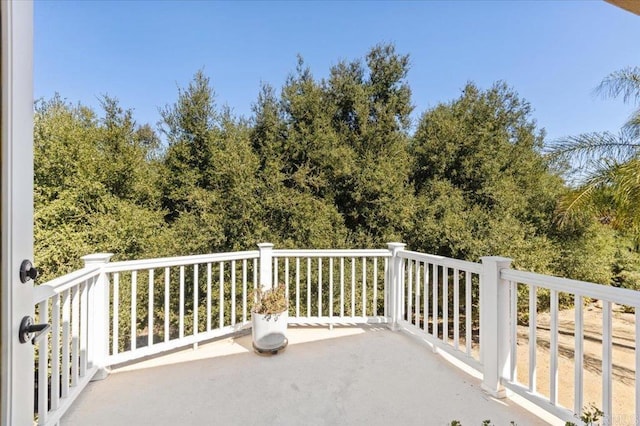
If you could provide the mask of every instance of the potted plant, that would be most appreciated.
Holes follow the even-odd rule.
[[[260,353],[270,353],[274,354],[285,347],[288,342],[286,336],[288,317],[288,301],[286,297],[286,289],[284,285],[280,284],[270,289],[264,290],[259,288],[255,290],[253,296],[254,304],[251,310],[252,316],[252,337],[254,350]]]

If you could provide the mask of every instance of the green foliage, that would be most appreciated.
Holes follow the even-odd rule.
[[[162,206],[167,212],[166,218],[175,236],[174,254],[189,254],[244,249],[255,246],[260,240],[263,225],[260,219],[262,210],[259,201],[261,183],[258,177],[259,160],[251,144],[250,129],[247,123],[234,119],[228,111],[218,112],[215,106],[213,90],[203,72],[198,72],[186,90],[179,90],[177,102],[162,111],[164,132],[169,142],[163,159],[164,166],[159,184],[162,192]],[[187,238],[191,240],[186,245],[182,244]]]
[[[158,197],[153,188],[157,166],[150,160],[155,141],[153,135],[142,136],[148,129],[134,126],[130,113],[119,108],[115,99],[104,98],[105,117],[102,121],[89,109],[80,105],[73,106],[56,96],[49,101],[37,102],[34,123],[34,158],[36,166],[34,172],[35,225],[34,231],[36,260],[41,268],[43,281],[78,268],[80,264],[80,256],[99,251],[113,252],[120,259],[160,254],[158,246],[164,228],[161,212],[154,207]],[[123,158],[122,164],[113,158]]]
[[[266,84],[259,93],[250,120],[235,118],[226,108],[218,108],[210,79],[200,70],[186,87],[178,89],[176,101],[162,108],[161,139],[149,125],[137,125],[131,111],[122,108],[116,100],[104,95],[100,113],[57,97],[35,104],[35,232],[37,260],[43,271],[42,281],[80,267],[79,256],[100,250],[116,253],[116,260],[250,249],[265,240],[284,248],[379,247],[392,240],[406,242],[410,249],[476,261],[485,254],[512,257],[518,268],[632,288],[640,287],[640,263],[637,240],[625,230],[611,230],[622,215],[601,209],[598,217],[580,212],[569,225],[560,226],[555,220],[559,199],[574,190],[563,183],[556,159],[542,153],[544,134],[532,118],[532,107],[504,82],[484,90],[469,82],[457,99],[424,112],[411,135],[411,91],[407,81],[410,57],[398,53],[393,45],[376,45],[361,59],[337,62],[324,79],[316,79],[301,59],[279,92]],[[611,188],[593,191],[601,206],[631,206],[638,201],[632,197],[622,198]],[[634,173],[633,167],[616,171]]]
[[[618,244],[616,245],[612,269],[613,276],[612,280],[614,286],[629,288],[636,290],[640,290],[640,254],[633,246],[632,240],[627,239],[625,245],[625,240],[618,240]]]
[[[366,58],[366,69],[359,60],[350,63],[342,62],[332,68],[329,81],[325,83],[326,96],[333,101],[331,122],[335,131],[344,145],[343,151],[350,153],[351,163],[344,173],[332,182],[335,190],[335,204],[345,219],[353,244],[360,246],[369,246],[403,238],[409,228],[414,208],[413,190],[408,181],[411,168],[411,160],[408,150],[408,129],[412,107],[410,98],[411,94],[406,78],[409,68],[408,56],[399,55],[391,45],[379,45],[371,49]]]
[[[441,104],[423,114],[411,144],[411,151],[415,160],[412,179],[417,195],[418,210],[410,238],[420,249],[444,255],[477,261],[480,257],[490,253],[513,257],[518,267],[543,272],[551,272],[555,248],[550,234],[556,199],[562,189],[562,181],[551,172],[547,159],[541,153],[543,134],[536,130],[529,105],[503,83],[499,83],[484,92],[471,83],[466,86],[460,98],[449,104]]]
[[[612,266],[615,260],[616,249],[619,239],[613,230],[600,224],[592,222],[579,231],[566,229],[562,234],[562,244],[558,244],[558,252],[555,260],[554,270],[558,271],[559,275],[570,277],[576,279],[604,284],[610,284],[612,279]]]
[[[554,141],[550,151],[558,159],[574,166],[567,174],[574,182],[574,188],[564,196],[559,206],[559,216],[561,224],[570,224],[584,216],[588,216],[612,227],[633,238],[635,246],[640,247],[640,214],[637,207],[640,203],[640,110],[635,110],[618,135],[607,132],[582,134]],[[640,101],[640,67],[631,67],[611,73],[603,80],[596,90],[606,97],[621,97],[625,103]]]
[[[595,425],[604,416],[604,412],[599,409],[595,404],[591,403],[589,406],[584,408],[581,416],[579,417],[583,425],[590,426]],[[566,422],[564,426],[576,426],[576,424],[572,422]]]

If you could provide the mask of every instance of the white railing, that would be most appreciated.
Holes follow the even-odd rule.
[[[433,346],[434,352],[441,349],[468,365],[481,372],[483,368],[480,357],[480,319],[479,288],[482,265],[480,264],[398,249],[397,255],[394,259],[396,263],[397,277],[400,281],[395,287],[401,293],[393,297],[398,303],[394,324],[420,336]]]
[[[110,323],[108,364],[113,365],[187,345],[194,345],[202,341],[230,334],[248,326],[249,318],[248,295],[257,286],[258,264],[259,251],[241,252],[109,263],[103,268],[108,275],[110,286]]]
[[[573,421],[581,415],[585,406],[593,404],[604,412],[603,424],[640,424],[640,292],[579,281],[502,268],[500,274],[500,285],[509,289],[510,335],[510,359],[502,377],[504,386],[564,420]],[[615,388],[613,378],[614,365],[613,348],[614,328],[613,303],[635,310],[635,338],[633,342],[625,342],[625,346],[635,352],[634,393]],[[563,386],[559,392],[559,372],[561,357],[559,338],[559,301],[562,297],[573,301],[575,310],[572,333],[563,332],[563,337],[572,339],[573,347],[563,347],[569,354],[562,357],[564,362],[573,362],[573,386]],[[584,343],[586,337],[601,348],[601,360],[589,360],[591,364],[598,361],[600,365],[589,365],[590,369],[596,369],[601,378],[600,400],[595,400],[598,395],[585,395],[584,376],[586,368]],[[540,389],[537,383],[538,367],[540,363],[539,354],[541,346],[540,329],[538,322],[538,312],[548,310],[550,319],[548,330],[549,349],[548,370],[548,389]],[[518,363],[517,336],[518,313],[528,316],[528,371],[519,379],[517,368]],[[589,299],[600,301],[602,305],[602,321],[600,330],[584,330],[585,301]],[[613,402],[617,401],[635,401],[635,413],[617,412]],[[549,306],[540,306],[538,294],[542,291],[549,291]],[[573,400],[573,406],[562,406],[559,400],[561,396],[569,401]],[[524,299],[519,301],[519,294]]]
[[[111,255],[93,255],[84,257],[85,263],[84,268],[36,287],[35,297],[36,313],[39,323],[51,323],[51,332],[42,336],[36,343],[37,369],[35,380],[37,415],[39,424],[56,424],[91,379],[105,367],[105,347],[101,346],[102,340],[93,338],[97,336],[105,336],[105,327],[107,323],[104,292],[106,286],[104,274],[99,264],[108,260]]]
[[[290,302],[289,322],[297,324],[376,323],[386,323],[386,299],[389,250],[274,250],[273,255],[273,282],[285,285],[287,296]],[[263,285],[270,286],[271,282],[264,282]]]
[[[36,301],[38,322],[51,322],[51,334],[35,343],[38,359],[36,380],[38,424],[55,424],[90,380],[106,377],[110,366],[234,333],[250,326],[250,294],[257,287],[271,287],[274,283],[285,284],[289,305],[289,322],[293,324],[340,324],[384,323],[394,330],[403,330],[424,340],[436,351],[453,357],[476,371],[482,379],[482,388],[494,397],[503,397],[512,391],[561,419],[576,422],[586,401],[583,389],[583,300],[590,298],[603,301],[602,359],[602,409],[609,420],[613,419],[612,402],[617,397],[612,386],[612,303],[635,307],[636,328],[634,349],[640,336],[640,292],[626,290],[512,270],[508,258],[485,257],[479,264],[405,250],[402,243],[390,243],[388,249],[340,250],[275,250],[267,243],[252,251],[108,263],[110,254],[84,256],[85,268],[36,287]],[[558,398],[558,370],[560,354],[558,346],[558,300],[561,294],[571,294],[575,302],[575,371],[573,408],[562,407]],[[537,305],[540,291],[550,291],[549,391],[540,393],[536,385],[539,347],[537,313],[548,308]],[[518,314],[529,319],[528,381],[518,378]],[[640,351],[635,349],[635,385],[636,417],[640,406]],[[528,305],[518,298],[518,290],[527,296]]]

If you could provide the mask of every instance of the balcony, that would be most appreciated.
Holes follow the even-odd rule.
[[[51,322],[52,332],[36,342],[36,416],[39,424],[242,424],[390,424],[445,424],[453,420],[476,425],[489,418],[495,425],[576,422],[586,404],[593,403],[605,412],[604,424],[635,424],[640,404],[640,351],[635,349],[640,335],[640,293],[627,290],[513,270],[508,259],[487,257],[475,263],[404,250],[404,244],[391,243],[387,249],[351,250],[275,250],[267,243],[252,251],[109,263],[108,253],[85,256],[85,268],[38,286],[35,303],[40,322]],[[289,347],[275,356],[259,356],[251,350],[249,292],[259,286],[270,286],[275,282],[285,284],[289,300]],[[623,338],[616,332],[614,308],[620,304],[635,312],[635,332]],[[601,305],[601,327],[595,331],[585,325],[585,299],[597,299]],[[631,353],[636,367],[620,372],[620,347]],[[558,306],[569,298],[577,307],[568,322]],[[599,360],[585,352],[585,342],[598,345]],[[601,390],[596,396],[588,392],[587,383],[595,378]]]

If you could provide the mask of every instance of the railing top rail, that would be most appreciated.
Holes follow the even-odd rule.
[[[631,306],[640,307],[640,291],[614,287],[582,281],[546,275],[523,271],[519,271],[511,269],[503,269],[501,272],[501,278],[505,280],[536,286],[596,299]]]
[[[328,257],[391,257],[391,253],[386,249],[305,249],[301,250],[291,249],[278,249],[273,251],[273,257],[309,257],[313,258]]]
[[[106,272],[117,272],[161,268],[177,266],[183,266],[216,262],[237,260],[256,259],[259,257],[259,252],[257,251],[249,251],[222,253],[199,255],[148,259],[123,261],[109,263],[104,266]]]
[[[413,260],[421,262],[426,262],[445,266],[473,273],[480,274],[482,271],[482,264],[435,255],[405,250],[398,251],[398,256],[401,258]]]
[[[101,272],[100,266],[96,265],[97,266],[86,267],[72,272],[56,278],[40,285],[35,286],[34,299],[34,304],[39,303],[80,283],[96,276]]]

